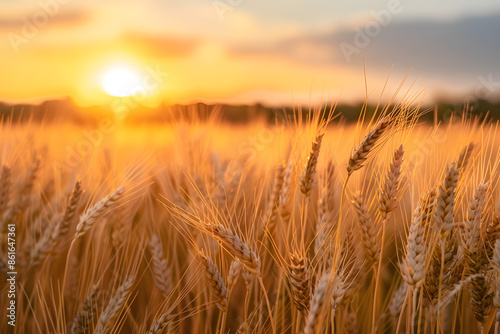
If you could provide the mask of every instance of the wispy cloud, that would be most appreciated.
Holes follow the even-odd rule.
[[[44,28],[67,26],[77,26],[87,22],[91,16],[90,12],[80,10],[76,11],[70,10],[72,11],[63,11],[54,15],[49,20],[48,18]],[[21,15],[2,17],[0,16],[0,30],[5,30],[15,32],[23,28],[29,22],[34,24],[33,16],[40,12],[46,13],[40,8],[35,11],[30,11]]]

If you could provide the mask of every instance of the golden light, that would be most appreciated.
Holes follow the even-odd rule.
[[[124,66],[119,66],[110,69],[106,71],[102,77],[102,87],[107,94],[118,97],[124,97],[134,95],[141,89],[141,79],[138,73],[132,69]]]

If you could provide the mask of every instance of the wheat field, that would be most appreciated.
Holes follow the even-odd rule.
[[[8,254],[15,245],[16,297],[16,327],[8,326],[9,316],[0,318],[1,333],[452,333],[497,333],[500,322],[500,246],[499,151],[498,124],[463,114],[434,125],[421,121],[419,108],[400,104],[386,108],[369,117],[361,110],[358,124],[348,124],[332,109],[319,109],[280,116],[272,123],[259,120],[241,126],[223,122],[215,109],[205,117],[178,117],[170,124],[145,126],[114,123],[106,128],[83,129],[75,125],[2,122],[0,133],[1,165],[0,186],[1,250],[0,277],[4,283],[11,271]],[[11,285],[2,283],[0,308],[7,310]]]

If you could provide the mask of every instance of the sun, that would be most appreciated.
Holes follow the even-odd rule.
[[[117,66],[107,70],[103,75],[101,81],[102,87],[106,93],[112,96],[120,97],[124,97],[134,95],[141,89],[141,80],[139,74],[131,68],[123,66]]]

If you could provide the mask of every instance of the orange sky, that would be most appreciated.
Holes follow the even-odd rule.
[[[31,100],[69,96],[81,105],[106,104],[112,98],[104,92],[101,82],[103,74],[110,68],[119,65],[134,69],[143,83],[138,88],[141,103],[152,107],[162,101],[169,103],[184,103],[196,101],[279,104],[333,98],[338,96],[347,101],[364,98],[363,60],[366,66],[369,93],[374,98],[378,97],[388,74],[394,65],[388,91],[392,92],[412,67],[406,88],[418,77],[415,90],[425,89],[430,96],[454,93],[458,96],[476,90],[479,98],[500,92],[500,73],[493,71],[499,46],[499,35],[490,29],[495,28],[500,6],[488,1],[472,10],[467,3],[462,1],[419,7],[409,3],[400,3],[360,1],[356,6],[317,0],[309,4],[292,4],[282,1],[266,5],[264,1],[193,1],[188,4],[169,1],[115,1],[43,0],[39,1],[9,1],[0,3],[0,38],[1,61],[0,99],[12,101]],[[470,48],[481,48],[482,56],[471,56]],[[360,44],[360,32],[370,33],[366,41]],[[481,83],[489,78],[490,85]]]

